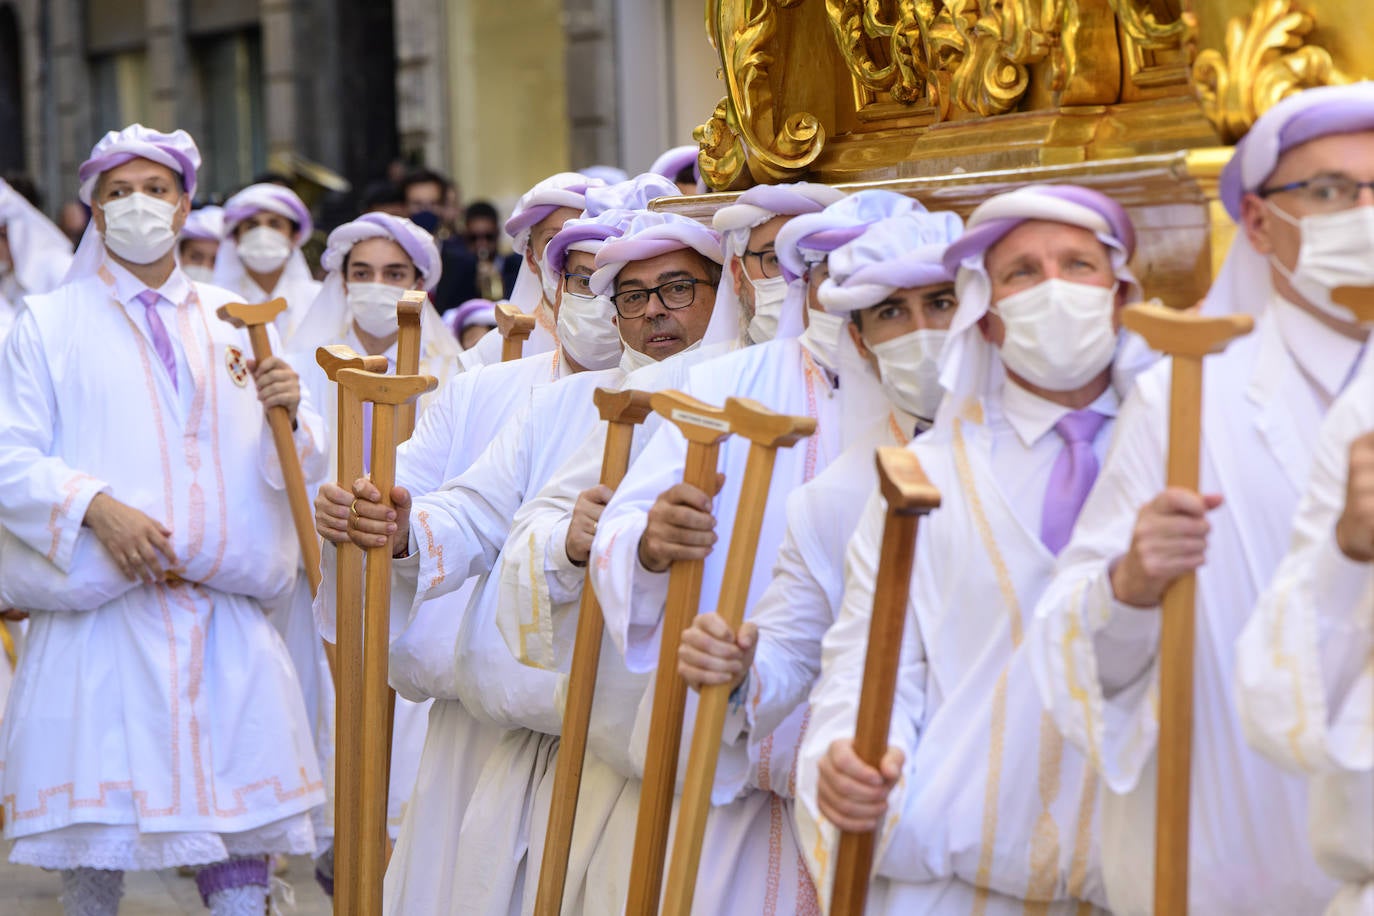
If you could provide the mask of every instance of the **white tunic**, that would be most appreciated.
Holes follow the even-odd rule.
[[[177,270],[160,291],[171,300],[158,306],[175,348],[179,391],[153,350],[136,279],[115,265],[30,301],[0,359],[0,521],[0,601],[36,612],[0,738],[7,837],[17,839],[12,860],[49,867],[155,868],[214,861],[229,853],[310,852],[314,841],[306,814],[325,797],[293,665],[262,607],[288,590],[300,559],[279,470],[255,388],[241,364],[248,352],[246,334],[215,318],[215,309],[231,297],[212,286],[193,287]],[[185,585],[147,585],[126,580],[82,522],[91,499],[103,491],[167,524]],[[322,472],[324,458],[318,418],[303,400],[295,442],[307,474]]]
[[[541,303],[535,312],[536,324],[521,350],[523,358],[554,351],[557,347],[557,339],[554,321],[550,311]],[[468,370],[485,365],[493,365],[501,362],[504,338],[494,329],[481,336],[477,343],[463,352],[460,359],[463,369]]]
[[[1068,410],[1011,387],[981,402],[973,401],[910,446],[942,497],[941,507],[920,523],[889,743],[906,754],[902,778],[889,797],[888,814],[875,854],[869,913],[1022,912],[1031,905],[1066,914],[1105,901],[1096,855],[1095,803],[1098,788],[1084,757],[1066,746],[1037,698],[1021,645],[1030,610],[1052,575],[1055,559],[1039,539],[1039,517],[1052,465],[1064,446],[1051,427]],[[847,551],[842,611],[823,641],[821,676],[811,694],[811,726],[800,756],[796,813],[799,832],[829,901],[837,831],[820,816],[816,795],[818,763],[834,740],[853,737],[885,515],[882,498],[873,492]],[[1115,413],[1115,392],[1108,391],[1090,407],[1109,417]],[[1093,442],[1099,456],[1105,453],[1109,423]],[[1010,477],[1017,469],[1034,469],[1016,480]]]
[[[777,454],[746,614],[757,604],[784,534],[786,496],[825,467],[842,451],[846,437],[873,424],[888,410],[872,374],[845,379],[838,389],[799,339],[787,339],[758,345],[697,366],[689,373],[685,392],[709,404],[720,405],[730,396],[749,397],[780,413],[815,417],[816,434]],[[779,739],[773,755],[755,760],[729,754],[720,757],[693,912],[749,914],[802,911],[815,904],[813,888],[790,826],[790,755],[802,725],[799,715],[790,741]],[[656,667],[668,573],[650,573],[640,566],[636,549],[656,496],[681,480],[687,444],[676,427],[664,423],[651,439],[602,515],[593,547],[590,577],[601,601],[607,628],[631,671],[650,672]],[[733,437],[721,445],[719,468],[726,474],[724,488],[714,501],[719,540],[705,563],[702,587],[703,609],[709,609],[719,591],[748,451],[748,441]],[[638,712],[632,751],[642,770],[654,694],[649,688]],[[688,698],[681,754],[688,755],[696,705],[694,693]]]
[[[1280,300],[1269,307],[1255,332],[1205,362],[1201,492],[1222,494],[1226,502],[1209,515],[1208,563],[1198,572],[1190,869],[1190,911],[1212,915],[1318,913],[1335,892],[1335,884],[1318,870],[1305,835],[1306,807],[1304,783],[1247,748],[1236,711],[1233,689],[1235,641],[1287,547],[1293,517],[1327,399],[1349,375],[1359,348]],[[1111,908],[1126,915],[1151,911],[1154,837],[1158,612],[1119,604],[1112,596],[1108,566],[1129,547],[1138,509],[1164,488],[1170,365],[1165,363],[1144,374],[1123,410],[1111,456],[1079,519],[1072,542],[1061,555],[1057,577],[1043,596],[1027,639],[1040,693],[1065,735],[1098,765],[1107,788],[1102,805],[1103,864]]]
[[[1237,648],[1236,669],[1239,705],[1246,736],[1255,748],[1285,767],[1309,775],[1309,833],[1319,865],[1345,885],[1327,910],[1328,916],[1351,916],[1374,913],[1374,566],[1349,560],[1336,544],[1333,530],[1344,506],[1350,448],[1353,440],[1374,430],[1374,362],[1366,361],[1365,370],[1335,405],[1324,423],[1307,489],[1294,522],[1292,546],[1241,635]]]

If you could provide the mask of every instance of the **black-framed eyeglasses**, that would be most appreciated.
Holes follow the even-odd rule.
[[[651,288],[629,290],[609,297],[618,315],[621,319],[635,319],[644,315],[653,296],[657,295],[665,308],[671,310],[683,309],[694,303],[697,285],[711,286],[709,281],[697,278],[678,278]]]
[[[1306,202],[1315,208],[1331,211],[1343,210],[1358,205],[1361,190],[1368,188],[1374,191],[1374,180],[1361,182],[1345,175],[1322,175],[1314,178],[1273,187],[1259,189],[1256,193],[1263,199],[1279,193],[1296,193]]]
[[[771,279],[781,276],[781,270],[778,256],[775,249],[768,249],[760,251],[754,251],[746,249],[743,254],[748,264],[747,258],[757,258],[760,271],[764,278]]]
[[[563,276],[565,285],[565,292],[576,297],[587,299],[596,298],[590,287],[590,276],[565,272],[561,276]]]

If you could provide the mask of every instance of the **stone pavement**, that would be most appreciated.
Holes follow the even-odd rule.
[[[124,899],[119,913],[133,916],[198,916],[207,912],[201,902],[193,879],[180,877],[174,869],[160,872],[137,872],[126,875]],[[7,858],[8,850],[0,846],[0,916],[64,916],[59,900],[60,880],[56,874],[34,868],[9,864]],[[289,869],[282,877],[294,887],[296,903],[295,916],[331,916],[332,907],[313,879],[313,867],[308,857],[292,857]]]

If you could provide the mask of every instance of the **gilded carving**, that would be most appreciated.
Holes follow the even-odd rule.
[[[1123,31],[1135,43],[1145,50],[1158,50],[1176,47],[1191,40],[1196,31],[1196,20],[1191,14],[1183,13],[1172,22],[1161,22],[1153,10],[1145,9],[1143,0],[1110,0],[1111,6]]]
[[[892,22],[886,21],[877,0],[826,0],[827,13],[837,45],[852,75],[862,86],[876,92],[887,91],[898,102],[909,103],[917,101],[925,89],[929,56],[923,23],[932,20],[930,0],[923,3],[897,3]]]
[[[1327,50],[1303,42],[1316,26],[1314,18],[1290,0],[1261,0],[1248,17],[1233,17],[1227,25],[1224,51],[1210,48],[1199,54],[1192,69],[1197,92],[1205,113],[1225,142],[1233,143],[1243,136],[1259,115],[1286,96],[1309,87],[1349,82],[1349,78],[1339,70]]]
[[[729,97],[720,100],[709,120],[694,129],[693,136],[700,148],[698,160],[703,178],[709,187],[719,190],[732,188],[743,178],[747,167],[747,151],[738,133],[730,124]]]
[[[738,135],[751,155],[747,162],[755,177],[773,180],[786,180],[804,171],[823,149],[826,133],[818,118],[807,112],[784,113],[778,110],[773,84],[775,59],[770,46],[777,30],[780,12],[799,4],[802,0],[754,0],[747,3],[717,3],[709,28],[724,63],[723,73],[726,84],[725,121]]]

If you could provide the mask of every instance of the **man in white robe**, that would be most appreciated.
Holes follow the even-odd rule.
[[[224,233],[223,207],[208,205],[191,210],[179,235],[177,250],[178,262],[185,274],[195,282],[214,283],[214,264]]]
[[[962,231],[956,218],[910,212],[876,222],[827,256],[828,282],[820,287],[821,301],[831,314],[850,317],[848,334],[881,382],[889,409],[887,415],[857,437],[834,463],[788,497],[786,534],[770,582],[753,615],[734,634],[714,611],[700,614],[683,634],[678,669],[691,687],[727,683],[736,688],[748,673],[749,681],[726,724],[722,754],[741,753],[784,760],[790,773],[803,716],[794,716],[820,669],[821,639],[839,614],[845,549],[877,480],[873,451],[881,445],[904,445],[930,426],[943,393],[938,381],[938,358],[956,306],[953,277],[942,261],[946,247]],[[747,744],[739,741],[741,731],[747,731]],[[790,731],[779,727],[795,718]],[[778,747],[790,739],[792,748]]]
[[[434,829],[451,834],[461,820],[454,857],[433,867],[452,871],[454,885],[465,889],[448,904],[454,912],[477,913],[515,912],[532,907],[534,886],[524,881],[526,851],[548,815],[536,813],[536,787],[552,776],[551,763],[561,716],[556,699],[563,677],[555,670],[541,671],[518,664],[502,643],[496,619],[501,571],[498,553],[506,543],[510,521],[526,495],[537,491],[597,419],[591,395],[596,386],[617,387],[625,373],[620,367],[578,373],[556,385],[535,387],[528,402],[473,465],[435,492],[417,497],[408,511],[398,502],[397,525],[414,530],[412,555],[398,568],[398,582],[405,580],[417,604],[439,599],[470,576],[478,576],[474,596],[458,621],[462,634],[450,664],[462,703],[480,719],[508,730],[483,768],[469,804],[450,812],[450,822]],[[591,265],[586,242],[607,246],[606,230],[636,232],[626,243],[664,250],[643,268],[682,267],[714,285],[718,280],[719,241],[713,232],[686,218],[648,213],[613,211],[592,220],[571,221],[549,246],[556,259],[565,258],[560,313],[575,308],[569,278],[585,278]],[[673,354],[649,343],[672,332],[679,353],[701,337],[709,320],[713,297],[702,296],[692,306],[669,315],[666,309],[622,330],[627,347],[665,358]],[[359,487],[352,533],[383,530],[369,520],[376,515],[375,491]],[[434,740],[426,748],[426,756],[448,756],[453,750]],[[578,348],[568,334],[561,346]]]
[[[513,251],[523,259],[510,298],[510,304],[523,313],[533,315],[536,320],[535,328],[525,342],[523,354],[529,356],[552,351],[557,347],[556,313],[558,277],[546,276],[542,261],[546,246],[567,220],[579,216],[586,208],[586,193],[591,189],[607,186],[603,180],[565,171],[546,178],[521,196],[504,228],[511,240]],[[502,339],[498,333],[489,332],[462,353],[462,365],[466,369],[497,362],[501,359]]]
[[[597,523],[588,575],[601,601],[608,632],[632,673],[655,669],[669,567],[676,559],[705,559],[702,593],[708,603],[718,595],[749,445],[744,439],[727,439],[720,449],[720,467],[726,483],[715,499],[681,482],[686,444],[676,427],[661,423]],[[681,388],[691,396],[718,406],[731,396],[751,398],[780,413],[810,416],[818,421],[815,435],[778,453],[760,537],[757,569],[770,569],[784,533],[786,496],[828,466],[853,436],[877,422],[887,411],[885,399],[871,371],[855,354],[852,366],[828,358],[834,351],[801,334],[742,349],[691,369]],[[814,892],[787,820],[785,796],[791,793],[785,779],[775,778],[770,760],[739,760],[747,775],[721,768],[704,846],[711,858],[703,863],[694,906],[700,912],[790,912],[814,902]],[[648,690],[636,721],[632,754],[643,761],[654,692]],[[753,576],[747,608],[753,609],[767,582],[767,572]],[[802,328],[803,316],[783,314],[778,325]],[[894,194],[904,209],[919,205]],[[687,717],[693,719],[696,702],[689,698]],[[776,877],[760,883],[752,877],[760,873]],[[691,736],[684,735],[684,754]]]
[[[1355,183],[1373,177],[1366,164],[1374,153],[1374,83],[1298,93],[1264,114],[1238,146],[1221,179],[1222,201],[1241,226],[1225,266],[1202,308],[1205,312],[1261,308],[1255,332],[1205,362],[1202,413],[1201,492],[1165,488],[1170,366],[1143,374],[1117,425],[1116,442],[1026,637],[1042,696],[1064,734],[1096,763],[1107,788],[1102,801],[1103,866],[1111,909],[1130,915],[1151,911],[1156,783],[1158,603],[1169,582],[1184,571],[1198,570],[1189,882],[1190,912],[1213,914],[1319,913],[1337,888],[1318,868],[1306,835],[1306,785],[1246,746],[1234,694],[1235,642],[1283,556],[1323,415],[1353,374],[1367,332],[1331,300],[1331,288],[1348,283],[1372,284],[1369,231],[1352,231],[1351,224],[1374,225],[1371,193]]]
[[[48,292],[62,283],[71,262],[73,246],[58,227],[4,179],[0,179],[0,342],[5,337],[23,303],[23,296]]]
[[[215,260],[213,283],[231,291],[249,303],[261,303],[277,298],[286,299],[288,309],[276,319],[276,326],[286,346],[295,348],[293,337],[302,324],[302,316],[320,291],[321,285],[313,276],[301,250],[313,231],[313,221],[309,210],[297,195],[288,188],[272,183],[258,183],[245,188],[226,200],[223,210],[223,236]]]
[[[880,496],[870,495],[846,555],[844,596],[840,616],[821,642],[820,677],[810,695],[810,724],[798,763],[796,819],[803,846],[828,905],[838,830],[879,830],[870,913],[1021,912],[1030,904],[1065,913],[1104,900],[1093,864],[1092,802],[1097,788],[1084,759],[1069,753],[1038,704],[1020,649],[1025,614],[1046,582],[1088,485],[1083,476],[1065,493],[1061,473],[1073,464],[1089,474],[1105,450],[1118,396],[1113,386],[1120,309],[1139,289],[1125,265],[1135,243],[1131,224],[1115,201],[1083,188],[1050,185],[995,196],[973,212],[967,234],[948,248],[945,265],[957,275],[959,307],[942,351],[940,381],[948,391],[935,426],[910,445],[943,498],[941,508],[922,522],[910,592],[889,746],[879,767],[867,766],[851,749],[885,514]],[[760,671],[761,706],[812,666],[785,629],[771,669],[782,686]],[[1059,333],[1084,343],[1080,350],[1056,351],[1045,343]],[[1089,428],[1076,437],[1068,429],[1081,418]]]
[[[441,258],[432,236],[409,220],[373,212],[331,231],[322,260],[327,273],[321,291],[302,318],[288,362],[301,367],[302,381],[324,421],[331,462],[336,441],[337,389],[317,363],[317,348],[341,342],[361,354],[386,356],[389,372],[394,372],[398,334],[397,303],[403,292],[413,289],[432,290],[441,277]],[[330,790],[330,804],[317,811],[316,833],[323,847],[333,840],[334,691],[313,613],[308,581],[302,573],[294,591],[289,611],[273,616],[297,666]],[[395,710],[388,825],[394,837],[413,785],[429,706],[399,699]],[[421,348],[419,372],[436,376],[443,386],[458,370],[459,347],[428,300],[421,310]],[[332,892],[330,861],[319,863],[326,889]],[[421,397],[419,408],[422,412],[436,396]],[[364,435],[365,458],[371,439]]]
[[[310,853],[315,845],[308,812],[325,798],[294,668],[264,609],[289,589],[300,558],[264,407],[283,406],[292,417],[295,445],[307,475],[323,472],[320,420],[302,399],[295,374],[280,357],[252,364],[246,335],[214,315],[230,297],[222,289],[192,284],[176,267],[173,247],[193,194],[200,153],[187,133],[164,134],[136,125],[102,138],[80,170],[82,200],[93,202],[94,214],[66,285],[29,301],[0,359],[0,387],[7,417],[0,425],[0,601],[33,612],[31,634],[0,734],[6,838],[14,840],[10,861],[62,870],[64,907],[69,914],[115,914],[126,870],[202,864],[197,883],[212,913],[265,909],[270,853]]]
[[[1246,737],[1254,747],[1284,767],[1309,775],[1309,834],[1319,866],[1344,885],[1326,910],[1327,916],[1353,916],[1374,912],[1374,691],[1374,521],[1370,498],[1374,485],[1374,363],[1367,359],[1361,373],[1334,405],[1323,426],[1307,488],[1294,522],[1292,546],[1239,638],[1236,660],[1238,696]]]

